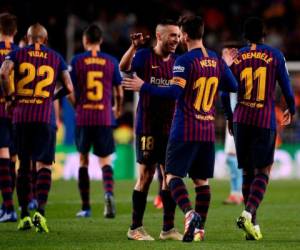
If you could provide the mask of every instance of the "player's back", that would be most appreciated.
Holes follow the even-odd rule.
[[[0,68],[5,58],[11,51],[16,49],[18,48],[15,44],[8,42],[1,41],[0,44]],[[8,118],[10,117],[8,113],[5,110],[5,100],[4,95],[2,92],[2,88],[0,88],[0,118]],[[11,80],[13,80],[12,78]]]
[[[211,51],[203,51],[200,49],[194,49],[179,57],[174,66],[173,73],[180,72],[186,72],[185,76],[186,82],[182,82],[183,86],[185,86],[183,95],[178,99],[176,107],[175,116],[172,124],[171,137],[186,141],[214,141],[215,139],[214,121],[215,117],[215,106],[214,108],[215,98],[219,83],[221,67],[223,62],[218,58],[215,52]],[[182,79],[175,76],[172,81],[178,81],[177,85],[181,85]]]
[[[6,57],[14,62],[14,77],[15,85],[16,107],[14,111],[13,122],[18,123],[36,122],[49,123],[51,117],[53,96],[57,78],[62,71],[68,69],[60,55],[53,50],[41,44],[36,43],[14,51]]]
[[[122,83],[117,60],[111,56],[105,53],[97,51],[88,51],[75,56],[73,57],[71,64],[72,70],[71,75],[74,86],[76,98],[76,123],[79,126],[92,125],[112,126],[112,110],[113,90],[113,86]]]
[[[270,128],[275,129],[276,125],[275,120],[274,106],[276,81],[282,79],[278,79],[280,72],[278,71],[286,71],[284,58],[280,51],[264,44],[252,44],[241,49],[231,68],[238,81],[238,102],[234,114],[234,122],[265,128]]]

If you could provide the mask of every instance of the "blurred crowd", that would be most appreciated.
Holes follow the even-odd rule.
[[[0,12],[8,11],[17,15],[19,26],[17,37],[17,42],[22,39],[28,26],[37,21],[45,25],[49,33],[49,45],[60,52],[69,61],[73,54],[82,51],[81,38],[82,32],[88,23],[95,22],[104,30],[104,42],[102,46],[103,51],[111,54],[120,59],[130,44],[130,33],[139,31],[149,35],[153,38],[155,37],[153,33],[156,22],[161,19],[168,18],[176,19],[181,15],[191,13],[202,15],[205,21],[205,45],[210,48],[221,52],[222,46],[229,41],[242,41],[242,22],[249,16],[259,16],[264,18],[266,25],[266,43],[282,50],[288,61],[300,61],[300,14],[300,0],[227,0],[203,0],[199,1],[187,0],[152,0],[136,2],[127,0],[91,1],[64,1],[42,4],[38,1],[0,0]],[[296,131],[297,137],[292,133],[285,134],[285,140],[291,142],[300,142],[300,122],[297,118],[292,127],[292,131]],[[292,82],[295,90],[297,107],[300,105],[300,72],[292,75]],[[222,138],[224,121],[217,122],[217,137]],[[128,96],[127,101],[132,102],[132,96]],[[131,119],[129,115],[125,120]]]

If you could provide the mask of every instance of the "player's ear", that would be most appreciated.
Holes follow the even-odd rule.
[[[100,46],[102,44],[103,40],[103,38],[101,38],[99,44]]]
[[[156,36],[157,40],[161,40],[161,33],[160,32],[156,32]]]
[[[48,42],[48,38],[44,38],[44,43],[46,46]]]

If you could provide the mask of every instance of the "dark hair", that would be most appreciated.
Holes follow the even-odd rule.
[[[222,46],[223,50],[225,48],[230,48],[228,49],[234,48],[239,49],[243,47],[243,44],[241,42],[235,41],[227,41],[223,43]]]
[[[180,27],[181,27],[182,31],[187,33],[189,38],[192,39],[202,39],[204,32],[204,22],[201,16],[181,16],[178,22]]]
[[[16,16],[9,13],[4,13],[0,14],[0,32],[4,34],[5,35],[11,36],[15,35],[15,34],[17,30],[17,20]]]
[[[260,42],[261,40],[264,36],[265,35],[264,30],[264,25],[263,20],[257,17],[251,17],[245,20],[247,21],[244,22],[243,29],[244,37],[245,39],[255,43]]]
[[[161,20],[157,23],[157,27],[159,25],[165,26],[166,25],[173,25],[178,26],[178,22],[172,19],[163,19]]]
[[[83,35],[86,36],[87,39],[89,43],[99,43],[101,41],[102,35],[102,30],[95,24],[91,24],[85,29]]]

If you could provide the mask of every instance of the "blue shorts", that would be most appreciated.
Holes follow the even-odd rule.
[[[55,158],[56,131],[54,127],[49,124],[45,123],[31,122],[33,123],[15,123],[14,127],[16,135],[16,147],[18,156],[20,161],[25,160],[29,158],[33,161],[38,161],[48,165],[53,163]]]
[[[113,136],[113,131],[112,127],[104,126],[77,126],[75,130],[75,141],[78,152],[84,154],[88,154],[93,145],[93,153],[100,157],[105,157],[110,155],[115,152],[115,146]]]
[[[234,123],[233,127],[234,131],[234,137],[236,146],[236,150],[238,162],[238,167],[243,169],[247,169],[264,168],[274,163],[274,156],[276,136],[276,131],[269,129],[256,127],[254,126],[237,123]]]
[[[165,165],[166,151],[168,140],[168,136],[164,135],[137,135],[136,138],[136,154],[137,162],[141,164],[150,165],[156,164],[156,163],[160,164]]]
[[[214,173],[215,151],[214,142],[190,142],[172,141],[168,142],[166,157],[166,172],[176,176],[184,177],[188,174],[190,178],[195,179],[203,179],[212,178]]]

